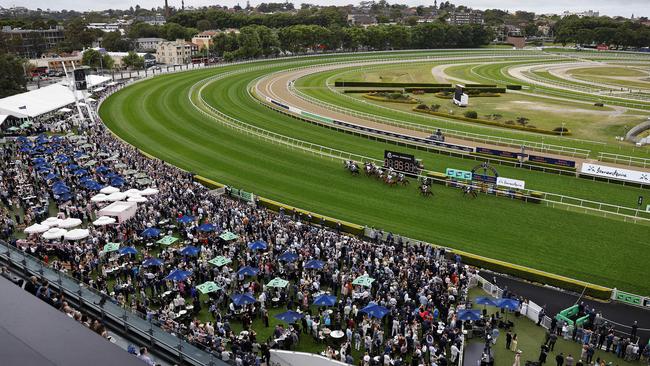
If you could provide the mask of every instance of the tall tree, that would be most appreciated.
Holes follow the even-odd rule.
[[[26,91],[26,80],[23,67],[25,62],[11,54],[4,53],[0,53],[0,98],[3,98],[12,95],[24,92]]]

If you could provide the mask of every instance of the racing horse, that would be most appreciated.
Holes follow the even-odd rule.
[[[346,170],[347,170],[354,176],[358,175],[359,173],[359,169],[357,163],[352,160],[345,160],[343,163]]]
[[[424,197],[426,198],[433,195],[433,194],[431,191],[430,185],[428,184],[422,183],[419,187],[420,194]]]
[[[467,197],[469,195],[470,198],[474,198],[474,199],[478,197],[478,194],[474,188],[470,185],[466,185],[462,190],[463,193],[463,197]]]

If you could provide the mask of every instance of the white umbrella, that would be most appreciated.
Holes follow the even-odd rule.
[[[141,203],[146,202],[149,200],[145,197],[139,196],[132,196],[127,199],[128,202],[132,202]]]
[[[58,218],[54,217],[50,217],[47,219],[40,223],[43,225],[45,225],[50,227],[54,227],[59,225],[59,224],[62,220]]]
[[[69,240],[80,240],[85,238],[89,236],[89,230],[85,229],[74,229],[64,234],[64,239]]]
[[[116,222],[116,219],[106,216],[102,216],[93,222],[93,225],[98,226],[103,226],[112,224]]]
[[[137,189],[132,188],[124,192],[128,197],[137,197],[141,196],[141,191]]]
[[[108,196],[106,194],[100,193],[96,195],[92,197],[91,196],[91,201],[94,202],[102,202],[106,201]]]
[[[106,194],[110,194],[115,193],[120,191],[120,189],[115,187],[109,186],[105,187],[100,190],[100,193]]]
[[[68,231],[64,229],[58,228],[51,228],[42,234],[42,238],[48,240],[56,239],[60,238],[65,235]]]
[[[42,233],[47,231],[51,228],[49,226],[42,224],[40,224],[36,223],[24,229],[24,233],[31,234]]]
[[[139,193],[143,196],[145,196],[154,195],[159,193],[159,190],[152,188],[146,188]]]
[[[82,221],[81,219],[75,218],[66,218],[60,222],[58,226],[61,228],[65,228],[66,229],[75,227],[81,225]]]
[[[124,200],[127,196],[125,193],[121,192],[114,192],[107,196],[106,199],[107,201],[111,201],[112,202]]]

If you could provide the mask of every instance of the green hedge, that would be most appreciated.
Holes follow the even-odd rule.
[[[416,83],[394,82],[372,82],[350,81],[349,82],[343,81],[335,81],[335,87],[451,87],[451,84],[422,83]]]
[[[501,261],[480,256],[457,250],[451,250],[451,253],[460,255],[463,263],[478,267],[483,268],[510,275],[530,281],[546,285],[554,286],[579,293],[585,291],[585,295],[604,300],[609,300],[612,293],[612,289],[582,281],[569,278],[530,268]]]
[[[193,177],[195,181],[207,187],[212,189],[216,189],[225,187],[225,185],[211,180],[204,177],[198,175],[194,175]]]
[[[522,89],[522,85],[506,85],[506,89],[511,90],[520,90]]]
[[[381,92],[394,93],[398,93],[402,92],[402,90],[390,89],[355,89],[347,89],[342,92],[344,93],[370,93]]]
[[[415,108],[414,107],[413,111],[430,114],[442,117],[451,118],[464,121],[478,123],[486,125],[495,126],[499,127],[533,132],[550,135],[560,135],[560,132],[549,130],[545,130],[516,125],[508,125],[482,119],[476,119],[468,118],[461,116],[453,115],[446,113],[438,112],[434,112],[430,110],[423,110]],[[571,135],[571,131],[562,133],[562,135],[567,136]]]
[[[495,88],[498,86],[495,84],[465,84],[464,87],[467,88]]]
[[[454,92],[455,90],[454,88],[446,87],[438,87],[436,88],[404,88],[404,91],[407,92],[412,93],[417,91],[421,91],[425,93],[449,92]]]
[[[386,102],[398,103],[409,104],[415,104],[419,103],[419,101],[414,99],[407,100],[395,99],[386,98],[378,96],[368,95],[370,94],[364,94],[363,97],[372,100]]]
[[[504,93],[506,92],[506,88],[488,87],[477,87],[473,88],[466,88],[465,91],[468,95],[472,95],[470,93],[474,92],[483,93]]]

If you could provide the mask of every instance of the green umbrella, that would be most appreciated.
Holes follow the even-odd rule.
[[[97,154],[98,157],[103,158],[110,156],[111,155],[105,152],[101,152]]]
[[[356,278],[352,283],[354,285],[359,285],[367,287],[371,287],[372,283],[376,280],[366,275]]]
[[[152,180],[147,178],[142,178],[144,179],[140,179],[136,180],[136,183],[140,185],[148,185],[152,183]]]
[[[27,128],[32,126],[32,123],[28,121],[23,123],[20,126],[20,128]]]
[[[131,169],[124,171],[123,174],[126,175],[132,175],[138,173],[138,171],[136,170]]]
[[[120,243],[108,243],[104,246],[103,251],[105,253],[113,252],[119,250]]]
[[[227,241],[234,240],[238,238],[239,237],[235,234],[229,231],[224,231],[219,237],[224,240]]]
[[[219,285],[212,281],[208,281],[204,283],[196,286],[196,288],[204,294],[205,294],[218,291],[222,289]]]
[[[91,160],[83,164],[83,166],[88,167],[94,166],[97,162],[96,160]]]
[[[223,256],[218,256],[207,262],[214,265],[218,267],[221,267],[228,264],[232,262],[232,260]]]
[[[171,236],[165,236],[156,242],[159,244],[167,246],[172,244],[177,241],[178,241],[178,238]]]
[[[276,277],[267,284],[268,287],[272,287],[283,288],[287,286],[289,282],[286,280]]]
[[[114,168],[118,169],[122,169],[127,167],[127,165],[123,163],[119,163],[114,165]]]
[[[142,172],[140,173],[134,174],[134,176],[133,177],[137,179],[144,178],[149,178],[147,174]]]
[[[116,161],[120,158],[117,156],[111,156],[109,157],[104,159],[104,161]]]
[[[87,143],[83,145],[82,144],[81,148],[90,148],[94,147],[94,145],[89,143]]]
[[[11,128],[10,126],[7,130],[11,132],[14,132],[19,130],[20,128],[13,126]]]

